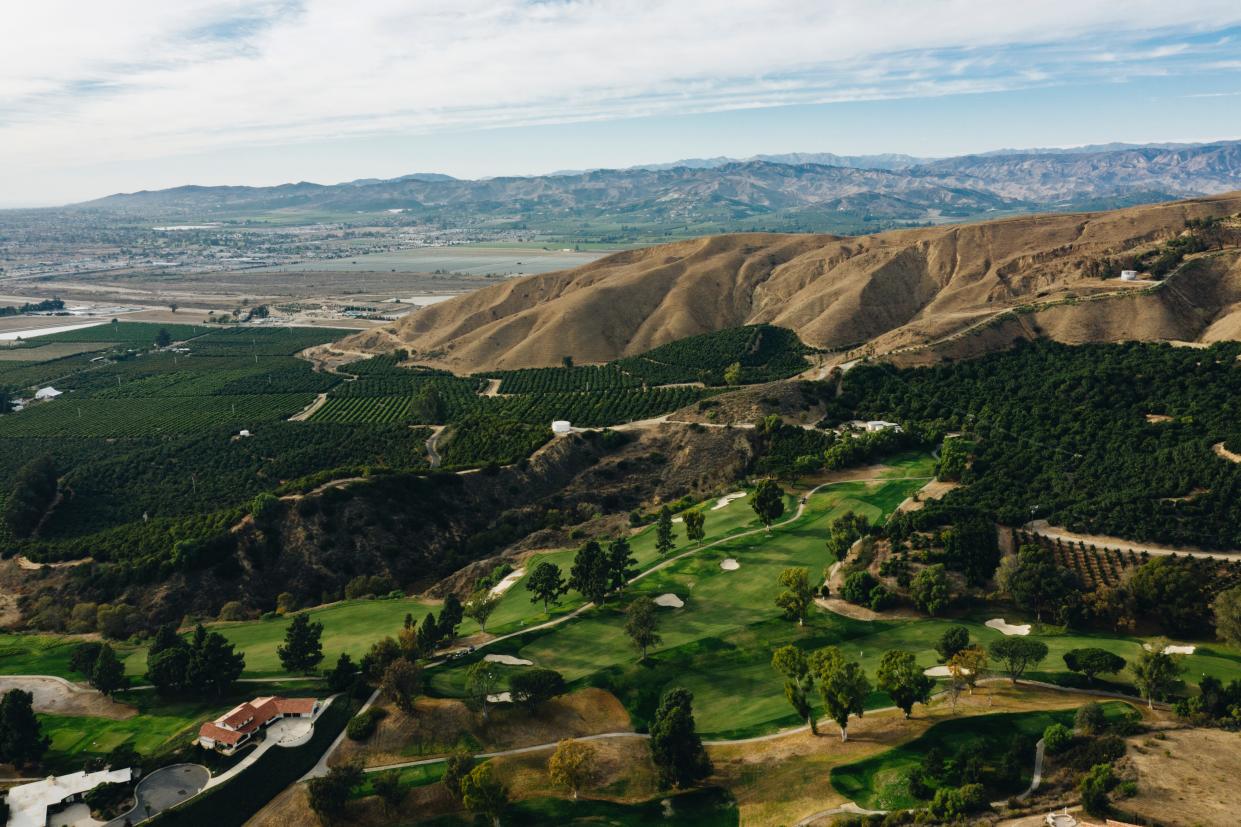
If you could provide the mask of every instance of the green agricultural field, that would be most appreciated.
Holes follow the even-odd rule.
[[[1047,726],[1056,723],[1072,727],[1075,710],[1066,710],[995,714],[944,721],[933,726],[921,736],[905,744],[861,761],[833,768],[830,776],[832,785],[840,794],[864,808],[892,810],[924,806],[926,802],[909,794],[908,774],[913,768],[923,765],[928,753],[936,749],[945,759],[963,753],[995,758],[1006,749],[1016,736],[1030,743],[1027,760],[1023,760],[1021,782],[1008,789],[988,789],[993,800],[1020,791],[1029,785],[1033,767],[1034,745]],[[1105,713],[1109,719],[1118,720],[1133,710],[1123,702],[1104,703]]]
[[[36,340],[37,344],[57,342],[122,344],[141,347],[153,346],[160,329],[166,330],[174,341],[184,341],[206,333],[212,329],[204,325],[148,323],[144,322],[115,322],[55,333],[31,338]]]
[[[175,434],[190,434],[212,426],[245,428],[260,423],[283,419],[307,406],[314,398],[313,394],[286,393],[224,396],[114,399],[81,399],[62,398],[40,404],[20,413],[0,418],[0,437],[134,437]]]

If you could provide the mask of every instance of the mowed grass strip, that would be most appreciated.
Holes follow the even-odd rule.
[[[831,783],[837,792],[864,808],[891,810],[924,806],[926,802],[913,796],[909,791],[908,777],[911,770],[923,765],[931,750],[937,750],[943,758],[950,759],[959,754],[974,754],[995,759],[1018,737],[1029,743],[1028,755],[1023,755],[1021,780],[1010,788],[987,790],[993,799],[1019,792],[1029,786],[1033,769],[1034,745],[1048,725],[1056,723],[1072,727],[1075,709],[992,714],[944,721],[936,724],[923,734],[907,743],[861,761],[833,768],[830,774]],[[1106,716],[1115,722],[1133,710],[1123,702],[1106,702],[1104,706]]]

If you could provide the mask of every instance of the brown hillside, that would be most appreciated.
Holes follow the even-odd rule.
[[[1087,277],[1086,263],[1177,235],[1188,219],[1241,213],[1241,192],[1103,213],[1036,215],[975,224],[936,227],[843,238],[820,235],[739,234],[711,237],[618,253],[578,269],[515,279],[417,312],[389,328],[358,334],[341,346],[373,353],[407,347],[417,360],[459,371],[558,365],[565,354],[584,364],[635,354],[686,336],[749,323],[768,322],[794,329],[808,344],[835,349],[869,340],[875,353],[905,352],[915,360],[1005,345],[1016,335],[1044,335],[1068,341],[1227,338],[1241,332],[1241,278],[1234,257],[1227,255],[1186,266],[1205,275],[1200,279],[1176,278],[1161,290]],[[1015,320],[993,319],[999,312],[1024,305],[1027,312]]]

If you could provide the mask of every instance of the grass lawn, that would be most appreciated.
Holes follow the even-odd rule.
[[[441,761],[436,763],[402,768],[391,772],[396,772],[400,781],[402,788],[409,789],[439,782],[445,775],[447,764]],[[361,785],[352,789],[349,797],[356,799],[374,795],[373,782],[378,773],[367,773]]]
[[[84,640],[80,637],[45,634],[24,634],[2,633],[0,637],[0,674],[11,675],[49,675],[62,677],[71,680],[81,680],[82,676],[75,674],[69,667],[69,662],[75,647]],[[111,644],[121,659],[126,660],[138,648],[128,643],[112,641]],[[127,673],[133,675],[145,673],[145,661],[140,666],[126,662]]]
[[[325,690],[319,683],[281,685],[256,683],[238,684],[229,695],[218,699],[166,699],[149,690],[119,693],[116,700],[137,707],[138,714],[122,721],[99,717],[38,714],[44,733],[52,738],[52,745],[44,760],[51,770],[58,773],[81,769],[85,759],[105,756],[119,745],[128,742],[143,756],[152,756],[182,745],[193,738],[200,724],[227,711],[241,701],[267,694],[322,696]]]
[[[945,759],[964,753],[994,758],[1006,750],[1014,737],[1020,737],[1029,742],[1029,754],[1023,758],[1021,781],[1008,789],[987,789],[992,800],[1022,791],[1029,785],[1033,769],[1034,745],[1049,724],[1058,723],[1071,727],[1075,710],[1064,710],[994,714],[945,721],[935,725],[921,736],[907,743],[861,761],[833,768],[830,775],[832,786],[842,795],[865,808],[891,810],[924,806],[926,802],[913,796],[909,790],[908,775],[913,768],[923,765],[929,752],[935,748]],[[1121,701],[1104,703],[1105,712],[1110,719],[1118,720],[1132,709]]]
[[[405,615],[410,612],[419,623],[427,612],[438,609],[431,604],[410,598],[385,600],[352,600],[306,610],[313,620],[323,624],[323,668],[329,668],[344,651],[357,661],[375,641],[387,635],[396,636],[402,628]],[[290,675],[281,668],[277,652],[294,614],[266,620],[207,624],[209,629],[220,632],[246,656],[244,678],[284,677]],[[129,674],[145,673],[146,647],[138,647],[126,658],[126,669]]]

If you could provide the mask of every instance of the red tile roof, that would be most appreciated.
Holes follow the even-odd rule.
[[[244,737],[245,733],[235,731],[223,728],[211,722],[206,722],[200,727],[199,738],[210,738],[216,742],[231,745],[235,745]]]
[[[243,735],[253,732],[280,715],[306,715],[312,713],[318,700],[314,698],[285,698],[273,696],[265,696],[240,704],[213,722],[204,723],[200,728],[200,737],[206,737],[222,743],[231,744],[237,743]]]

